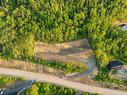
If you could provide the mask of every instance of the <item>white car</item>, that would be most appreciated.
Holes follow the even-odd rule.
[[[122,27],[122,30],[127,30],[127,25],[126,25]]]
[[[3,92],[1,90],[0,95],[1,95],[5,92]]]

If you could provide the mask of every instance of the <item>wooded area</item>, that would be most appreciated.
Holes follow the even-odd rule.
[[[51,43],[58,43],[67,41],[71,41],[83,38],[87,38],[88,39],[95,54],[97,59],[98,63],[102,64],[106,64],[110,59],[118,59],[127,62],[127,31],[122,31],[121,28],[112,25],[113,22],[119,19],[125,18],[127,14],[127,0],[0,0],[0,49],[1,53],[0,53],[2,57],[11,58],[17,58],[17,57],[26,55],[28,56],[32,56],[33,52],[34,46],[35,41],[41,41]]]

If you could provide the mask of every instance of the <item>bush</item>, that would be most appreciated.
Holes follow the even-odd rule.
[[[28,89],[23,93],[20,95],[74,95],[75,94],[75,90],[70,88],[56,86],[56,85],[48,83],[43,83],[37,82],[33,84],[31,88]]]
[[[63,71],[65,73],[70,73],[81,72],[85,71],[87,67],[86,68],[86,64],[79,62],[80,63],[74,62],[64,62],[50,61],[44,59],[38,58],[31,56],[20,56],[22,57],[18,58],[17,59],[29,62],[37,64],[40,64],[46,67],[50,67]]]
[[[102,67],[99,72],[98,75],[97,74],[94,78],[95,81],[105,82],[118,84],[120,86],[125,86],[123,85],[127,84],[127,81],[124,80],[111,78],[108,73],[108,70],[106,68]]]

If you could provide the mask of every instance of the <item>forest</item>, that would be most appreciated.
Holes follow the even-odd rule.
[[[120,60],[126,63],[127,61],[127,31],[122,31],[122,29],[116,25],[113,24],[115,21],[126,18],[127,14],[127,0],[0,0],[0,56],[4,58],[15,58],[25,56],[32,56],[33,54],[34,49],[34,45],[36,41],[40,41],[48,43],[59,43],[71,41],[80,39],[87,38],[96,56],[99,66],[103,66],[106,65],[109,60],[116,59]]]

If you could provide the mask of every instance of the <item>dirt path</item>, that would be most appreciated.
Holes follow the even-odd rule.
[[[88,68],[85,72],[83,72],[70,76],[67,77],[68,80],[72,80],[78,78],[83,78],[83,77],[91,74],[96,68],[96,66],[95,59],[91,59],[87,60],[83,60],[86,64],[87,62]]]
[[[44,58],[50,60],[55,60],[65,62],[73,61],[78,63],[79,62],[83,62],[83,63],[88,65],[88,70],[85,72],[84,72],[77,74],[67,77],[67,79],[82,78],[84,76],[91,74],[96,67],[97,69],[96,64],[96,62],[94,53],[93,53],[91,48],[90,47],[88,42],[87,39],[84,39],[82,40],[71,42],[60,44],[48,44],[40,42],[41,43],[36,43],[35,49],[35,53],[34,55],[35,57]]]
[[[94,59],[95,57],[89,45],[87,40],[85,39],[82,40],[71,42],[60,44],[53,44],[41,43],[43,42],[39,43],[36,43],[35,47],[34,54],[36,57],[40,57],[50,60],[66,61],[82,61],[84,59]]]
[[[105,88],[91,86],[80,83],[70,81],[63,79],[62,79],[55,77],[44,74],[41,74],[29,72],[20,70],[13,69],[9,69],[1,68],[0,66],[0,74],[5,74],[17,76],[21,76],[27,78],[31,80],[34,80],[44,82],[48,82],[56,84],[61,86],[65,86],[66,87],[75,89],[80,91],[84,91],[92,93],[97,93],[107,95],[127,95],[127,92],[123,91],[114,90]]]

